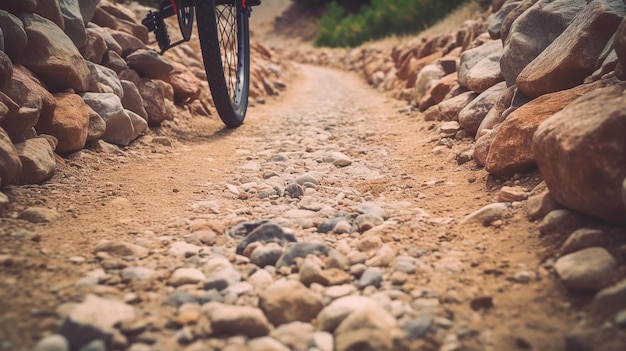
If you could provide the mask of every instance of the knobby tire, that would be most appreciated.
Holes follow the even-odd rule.
[[[219,3],[229,2],[231,5],[215,5],[216,0],[196,0],[196,13],[198,34],[206,73],[209,86],[215,106],[220,118],[228,128],[236,128],[243,123],[248,105],[250,68],[249,27],[249,13],[241,6],[241,0],[219,0]]]

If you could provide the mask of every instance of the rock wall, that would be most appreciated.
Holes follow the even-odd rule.
[[[197,39],[172,49],[161,57],[155,50],[154,38],[140,22],[148,9],[135,3],[122,6],[111,0],[21,0],[0,2],[0,185],[37,183],[47,180],[54,174],[58,156],[107,143],[124,147],[152,127],[159,127],[164,121],[193,116],[217,116],[206,81],[206,77]],[[251,43],[251,98],[259,98],[276,93],[286,85],[282,81],[284,72],[274,52],[256,43]],[[175,18],[170,18],[168,27],[173,38],[178,27]]]
[[[302,51],[291,53],[294,59],[309,63],[329,65],[359,72],[372,86],[405,100],[421,111],[426,120],[458,123],[456,138],[473,137],[476,141],[472,158],[492,174],[506,178],[538,167],[553,198],[565,207],[612,222],[626,223],[626,205],[623,197],[626,175],[626,85],[623,81],[626,77],[626,2],[619,0],[507,0],[495,1],[488,12],[464,23],[448,34],[436,36],[422,36],[387,50],[372,44],[349,50]]]

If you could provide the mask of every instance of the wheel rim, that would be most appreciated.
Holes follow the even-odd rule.
[[[244,71],[242,67],[243,58],[242,57],[244,50],[240,38],[240,24],[239,17],[241,10],[237,0],[233,0],[228,4],[216,6],[216,10],[217,28],[219,43],[227,89],[232,102],[235,107],[240,106],[243,92]]]

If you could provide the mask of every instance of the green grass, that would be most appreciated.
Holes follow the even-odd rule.
[[[355,47],[367,41],[386,37],[392,35],[401,35],[421,32],[437,22],[467,0],[448,0],[444,1],[430,0],[372,0],[369,5],[362,5],[359,11],[352,13],[347,11],[340,5],[334,1],[326,5],[325,13],[318,23],[318,33],[313,44],[317,46],[342,47]]]

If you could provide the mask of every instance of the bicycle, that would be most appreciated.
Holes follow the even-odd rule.
[[[249,19],[252,6],[260,5],[261,0],[162,0],[158,11],[149,11],[142,23],[149,31],[154,33],[162,55],[167,50],[191,39],[194,20],[194,12],[197,19],[197,28],[203,61],[211,94],[219,117],[228,128],[235,128],[240,126],[244,121],[248,105],[250,74]],[[164,19],[176,15],[182,39],[172,44],[166,27]]]

